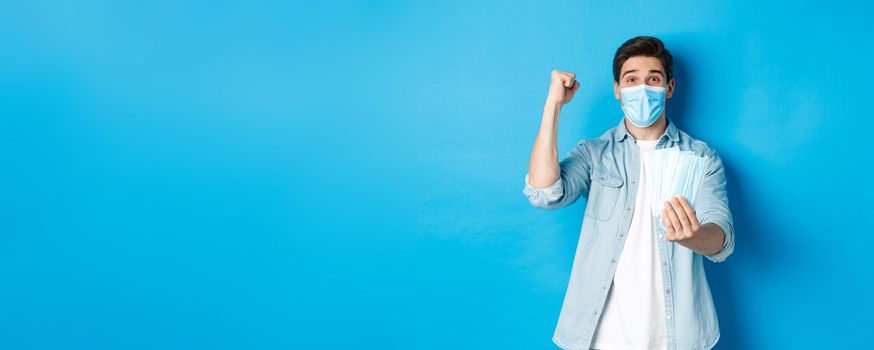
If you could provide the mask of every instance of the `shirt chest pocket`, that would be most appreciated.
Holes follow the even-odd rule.
[[[585,212],[585,216],[591,217],[598,220],[605,221],[610,220],[620,196],[620,192],[624,183],[623,179],[617,174],[606,172],[600,169],[595,169],[591,178],[591,186]]]

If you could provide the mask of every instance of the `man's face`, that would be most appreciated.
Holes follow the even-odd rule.
[[[665,94],[667,99],[671,98],[674,87],[674,79],[667,82],[665,72],[660,60],[654,57],[636,56],[627,59],[623,64],[620,71],[620,77],[618,83],[614,81],[614,97],[621,102],[621,96],[619,90],[622,88],[636,86],[642,84],[646,84],[652,86],[658,86],[666,88]]]

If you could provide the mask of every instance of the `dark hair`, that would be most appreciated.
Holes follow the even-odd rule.
[[[641,56],[658,58],[661,62],[665,70],[666,78],[666,83],[672,79],[672,55],[664,46],[661,40],[657,38],[649,36],[637,36],[626,41],[618,48],[614,56],[613,63],[613,71],[614,81],[618,82],[619,80],[622,66],[629,57]]]

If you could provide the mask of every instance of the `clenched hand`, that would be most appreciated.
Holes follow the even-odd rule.
[[[557,102],[563,105],[570,102],[580,85],[575,79],[575,74],[570,72],[565,72],[557,70],[553,70],[551,74],[551,79],[547,101]]]

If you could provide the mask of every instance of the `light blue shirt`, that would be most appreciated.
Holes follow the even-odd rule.
[[[631,223],[639,183],[640,165],[640,151],[625,126],[623,117],[619,124],[595,139],[581,140],[560,163],[560,178],[553,184],[544,188],[534,188],[530,184],[526,173],[524,192],[532,206],[552,210],[568,206],[581,197],[587,198],[583,222],[567,289],[553,338],[554,343],[564,349],[589,349]],[[705,274],[702,255],[674,242],[666,240],[661,225],[657,225],[657,241],[659,246],[669,350],[711,349],[720,336],[717,315]],[[677,128],[674,122],[667,118],[668,125],[655,148],[679,147],[681,151],[691,151],[700,156],[711,157],[695,207],[696,214],[701,224],[710,222],[720,226],[725,234],[722,248],[718,253],[705,257],[714,262],[723,262],[734,251],[734,228],[727,197],[725,173],[721,159],[714,149]]]

